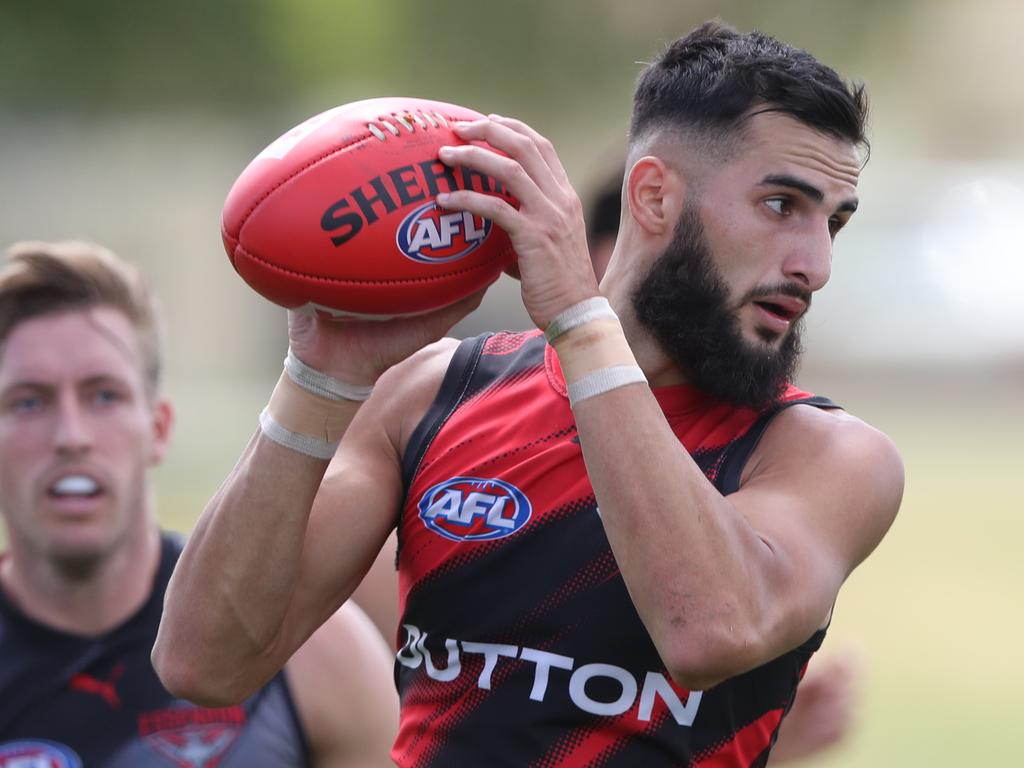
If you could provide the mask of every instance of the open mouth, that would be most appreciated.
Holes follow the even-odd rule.
[[[102,490],[99,484],[92,478],[86,475],[78,474],[64,475],[49,487],[48,493],[52,498],[69,499],[85,499],[94,498],[100,495]]]
[[[756,305],[768,313],[788,322],[799,316],[799,312],[796,308],[787,307],[777,303],[765,301],[754,301]]]

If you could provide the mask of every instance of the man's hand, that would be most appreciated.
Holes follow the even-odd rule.
[[[852,730],[860,703],[858,683],[861,675],[860,660],[853,648],[845,648],[822,657],[813,657],[799,686],[795,700],[781,727],[776,745],[771,754],[772,763],[802,759],[819,753],[826,748],[841,741]]]
[[[487,119],[454,126],[456,133],[465,141],[485,141],[490,147],[471,144],[441,148],[440,159],[450,166],[464,166],[497,179],[521,202],[518,210],[501,198],[463,189],[437,197],[443,207],[469,211],[489,219],[507,232],[516,251],[524,305],[535,325],[544,329],[552,318],[565,309],[599,293],[587,246],[581,203],[551,143],[523,122],[492,115]]]
[[[486,289],[479,291],[452,305],[423,314],[388,320],[345,318],[336,319],[293,312],[288,313],[289,341],[293,353],[306,365],[346,383],[357,386],[373,384],[384,371],[429,344],[438,340],[455,324],[479,305]]]

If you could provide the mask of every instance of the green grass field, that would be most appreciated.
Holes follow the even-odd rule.
[[[892,436],[903,453],[908,480],[900,516],[878,550],[848,581],[837,604],[833,625],[823,650],[851,642],[867,656],[860,723],[848,742],[823,758],[806,764],[828,768],[866,768],[870,766],[1016,766],[1012,738],[1021,710],[1019,692],[1024,683],[1024,656],[1019,649],[1024,623],[1020,600],[1024,577],[1019,548],[1024,536],[1024,496],[1017,473],[1024,464],[1024,444],[1018,430],[1024,422],[1024,389],[1015,382],[975,396],[968,389],[932,392],[926,379],[885,396],[873,395],[859,408],[856,395],[836,397]]]

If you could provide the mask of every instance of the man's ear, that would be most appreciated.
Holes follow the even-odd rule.
[[[165,456],[169,447],[174,420],[174,410],[169,400],[160,398],[153,407],[152,417],[153,437],[150,459],[150,465],[154,466],[159,464]]]
[[[659,157],[648,155],[637,160],[629,171],[626,186],[626,200],[632,217],[640,228],[651,236],[658,237],[672,233],[680,215],[686,190],[686,182],[681,173],[669,167]]]

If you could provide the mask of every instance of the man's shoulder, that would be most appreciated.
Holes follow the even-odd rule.
[[[459,340],[446,337],[425,347],[388,369],[377,381],[372,395],[362,407],[353,426],[367,423],[368,419],[381,425],[390,442],[401,453],[409,435],[426,413],[439,391],[449,366],[460,345]],[[361,434],[357,429],[349,431]]]
[[[825,398],[808,394],[792,402],[773,419],[767,435],[784,433],[790,436],[800,435],[801,443],[818,447],[829,446],[841,452],[857,450],[866,444],[876,448],[884,445],[895,446],[886,434],[863,419]]]
[[[385,372],[377,382],[367,410],[384,423],[399,445],[404,444],[401,435],[407,436],[419,422],[441,391],[447,376],[454,380],[473,370],[482,356],[499,356],[511,360],[514,353],[535,351],[533,345],[543,344],[543,335],[537,330],[521,332],[491,332],[460,340],[455,338],[446,337],[423,348]]]
[[[901,456],[893,441],[883,432],[862,419],[838,407],[816,407],[810,403],[796,403],[775,415],[753,457],[757,466],[782,466],[801,467],[817,473],[826,473],[839,481],[844,478],[859,485],[880,485],[903,490],[903,465]]]
[[[458,339],[446,337],[426,346],[392,367],[381,376],[374,388],[374,401],[383,403],[385,399],[390,402],[392,396],[431,385],[439,385],[446,371],[461,343]]]
[[[524,331],[495,331],[461,339],[446,337],[426,346],[388,370],[379,380],[374,390],[389,394],[396,390],[413,388],[431,384],[439,386],[457,354],[469,359],[476,355],[507,355],[544,344],[543,335],[538,329]]]

